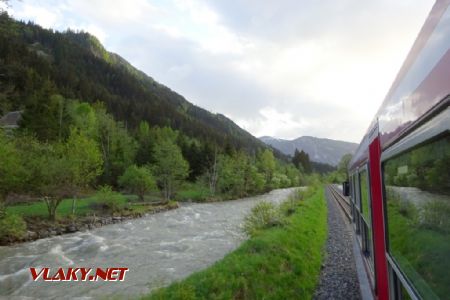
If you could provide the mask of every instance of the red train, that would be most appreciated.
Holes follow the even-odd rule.
[[[349,166],[350,194],[353,226],[363,255],[367,272],[376,299],[450,299],[450,92],[450,0],[437,0],[384,101],[372,122]]]

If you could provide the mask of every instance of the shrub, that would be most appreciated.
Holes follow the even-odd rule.
[[[105,207],[109,210],[113,212],[117,212],[121,211],[123,207],[123,203],[125,202],[125,197],[121,194],[112,190],[113,189],[109,186],[106,185],[101,187],[99,191],[98,190],[95,196],[95,197],[98,203]]]
[[[400,200],[400,201],[398,210],[400,214],[409,219],[414,223],[418,222],[417,221],[418,215],[418,211],[415,205],[411,202],[407,200],[403,199]]]
[[[23,220],[21,216],[15,214],[5,213],[3,217],[0,220],[0,240],[11,240],[20,239],[24,237],[26,233],[26,224],[24,220]]]
[[[169,200],[167,204],[167,207],[170,209],[174,209],[179,207],[179,205],[177,201]]]
[[[148,168],[144,167],[137,167],[136,165],[132,165],[126,169],[125,173],[119,178],[119,184],[134,193],[138,195],[140,201],[144,201],[144,195],[151,190],[156,189],[156,184],[152,174]]]
[[[246,234],[250,236],[253,236],[263,229],[275,226],[282,225],[283,221],[279,210],[273,203],[263,201],[259,203],[253,207],[250,213],[244,220],[244,224],[243,229]]]
[[[297,193],[296,194],[289,196],[287,200],[282,203],[281,204],[279,209],[283,216],[289,216],[294,213],[299,205],[300,202],[303,198],[299,196],[303,194]]]
[[[186,182],[180,190],[175,196],[175,200],[180,201],[185,201],[190,200],[196,202],[204,202],[208,200],[211,196],[211,194],[209,188],[203,183],[199,181],[200,182],[194,183],[190,183]]]

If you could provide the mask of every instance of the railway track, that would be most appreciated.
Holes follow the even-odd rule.
[[[351,215],[351,206],[350,202],[348,198],[342,195],[341,191],[334,185],[328,185],[327,188],[329,192],[335,200],[339,205],[342,210],[349,221],[351,221],[352,216]]]

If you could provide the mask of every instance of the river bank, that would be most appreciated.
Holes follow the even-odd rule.
[[[147,205],[147,209],[141,211],[125,210],[119,213],[113,214],[102,214],[83,216],[61,218],[53,222],[41,217],[31,216],[24,217],[27,228],[26,234],[24,236],[5,239],[0,239],[0,246],[8,246],[50,237],[73,233],[80,231],[92,230],[107,225],[114,224],[133,219],[178,208],[179,206],[178,202],[168,202],[170,203],[155,205]]]
[[[0,298],[17,299],[44,299],[79,298],[90,299],[115,297],[132,298],[147,294],[156,289],[187,277],[192,273],[206,268],[238,247],[246,238],[241,229],[243,220],[250,210],[262,200],[277,204],[285,200],[295,189],[278,189],[260,196],[213,203],[182,203],[179,208],[116,223],[89,230],[55,236],[30,242],[0,247]],[[125,281],[120,282],[54,282],[32,281],[28,268],[40,266],[52,268],[101,267],[124,267],[129,268]]]
[[[26,233],[20,236],[6,237],[0,237],[0,246],[5,246],[38,240],[39,239],[82,231],[90,230],[104,226],[138,218],[178,208],[180,203],[211,203],[236,200],[229,195],[224,194],[213,197],[202,197],[196,198],[196,193],[189,193],[189,190],[183,192],[190,198],[178,198],[178,201],[171,201],[164,203],[158,199],[155,203],[155,197],[149,197],[154,201],[148,202],[134,202],[122,203],[123,209],[113,213],[104,209],[101,205],[95,204],[96,200],[91,197],[78,200],[80,207],[78,211],[82,211],[84,213],[75,215],[69,214],[71,199],[65,199],[61,206],[62,216],[51,222],[46,215],[47,209],[42,201],[21,204],[18,210],[14,210],[17,214],[22,216],[26,224]],[[39,211],[39,215],[31,214],[30,211]],[[247,197],[256,197],[265,194],[255,194]]]
[[[300,195],[294,196],[295,204],[291,215],[287,216],[282,225],[267,228],[243,243],[239,248],[230,253],[210,267],[192,275],[181,281],[173,283],[167,287],[160,289],[141,299],[260,299],[312,299],[318,282],[324,254],[324,249],[327,233],[327,211],[322,187],[313,192],[307,193],[304,197]]]

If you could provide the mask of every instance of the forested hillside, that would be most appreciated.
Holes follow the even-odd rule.
[[[73,232],[74,222],[88,222],[92,216],[129,216],[157,210],[156,205],[164,205],[163,209],[176,207],[173,201],[214,201],[237,198],[265,192],[272,189],[305,184],[306,169],[276,158],[272,150],[222,115],[215,115],[189,103],[185,99],[133,67],[117,55],[108,53],[92,35],[68,31],[61,33],[13,20],[5,14],[0,14],[0,113],[14,112],[0,122],[0,244],[48,236],[44,232],[56,232],[55,224],[59,222],[65,229],[58,227],[60,231]],[[18,124],[7,124],[12,120],[18,120]],[[50,224],[43,222],[43,218],[48,217]]]
[[[9,111],[24,110],[29,113],[25,108],[33,105],[34,111],[31,117],[51,127],[45,107],[49,106],[51,95],[59,94],[66,99],[76,99],[90,103],[100,101],[104,103],[107,110],[115,119],[124,122],[125,126],[134,130],[143,119],[151,125],[169,126],[182,132],[186,135],[204,141],[208,141],[221,147],[227,146],[252,152],[267,147],[223,115],[211,113],[190,103],[180,95],[157,82],[142,72],[136,69],[118,55],[106,51],[96,38],[88,33],[68,31],[60,32],[44,29],[37,25],[15,21],[4,12],[0,18],[0,78],[1,82],[0,95],[0,116]]]

